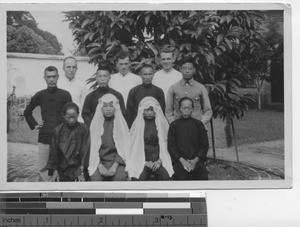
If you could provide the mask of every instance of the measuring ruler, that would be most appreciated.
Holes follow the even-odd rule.
[[[0,227],[16,226],[47,227],[53,226],[64,227],[70,226],[82,227],[97,226],[112,227],[116,226],[133,227],[154,226],[158,227],[162,226],[177,227],[203,227],[207,226],[207,216],[206,199],[204,193],[110,193],[77,193],[64,192],[60,193],[4,193],[0,194]]]

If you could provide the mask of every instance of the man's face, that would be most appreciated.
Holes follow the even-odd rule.
[[[101,87],[108,87],[108,84],[110,80],[110,73],[106,70],[98,70],[96,74],[96,80],[100,88]]]
[[[148,107],[150,108],[144,109],[143,114],[143,116],[147,119],[151,120],[151,119],[155,118],[156,114],[152,106]]]
[[[162,66],[164,71],[168,72],[169,71],[173,68],[173,61],[174,63],[173,54],[171,53],[163,53],[163,51],[160,55],[160,62]]]
[[[76,110],[71,108],[72,109],[69,109],[67,110],[65,115],[64,118],[67,125],[71,127],[75,125],[77,123],[78,119],[78,114]]]
[[[72,59],[73,58],[69,58],[65,61],[63,69],[65,73],[65,77],[70,80],[72,80],[75,76],[77,69],[77,64],[76,60]]]
[[[111,117],[115,114],[115,110],[116,110],[114,106],[113,105],[113,101],[109,102],[104,102],[103,105],[102,110],[103,116],[107,117]]]
[[[129,71],[130,63],[129,57],[127,57],[123,59],[118,59],[116,66],[117,64],[117,68],[120,74],[121,73],[122,75],[126,75]]]
[[[189,100],[185,100],[181,103],[180,110],[181,115],[183,118],[187,118],[191,117],[193,109],[192,104],[193,103]]]
[[[59,78],[58,72],[56,71],[46,71],[44,76],[45,82],[46,80],[47,87],[56,87],[58,78]]]
[[[191,79],[193,76],[195,72],[195,69],[192,63],[186,62],[188,63],[183,64],[181,68],[181,71],[184,79],[187,80]]]
[[[142,69],[141,76],[143,83],[144,84],[146,84],[147,85],[152,83],[152,78],[153,80],[154,73],[153,69],[149,67],[146,67]]]

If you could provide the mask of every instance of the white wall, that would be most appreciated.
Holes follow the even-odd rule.
[[[63,68],[63,59],[67,56],[48,55],[16,53],[7,53],[7,91],[10,93],[12,90],[12,86],[16,86],[16,97],[25,96],[32,96],[38,91],[46,88],[46,84],[43,77],[44,75],[44,70],[46,67],[51,65],[57,67],[60,76],[64,76]],[[77,78],[84,81],[94,74],[96,71],[96,67],[88,63],[88,58],[84,57],[75,57],[78,61],[78,69],[76,75]]]

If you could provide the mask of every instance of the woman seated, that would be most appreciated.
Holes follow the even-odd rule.
[[[129,164],[129,176],[133,181],[137,179],[143,181],[155,179],[156,180],[169,180],[173,174],[173,170],[170,156],[167,150],[167,136],[169,125],[161,109],[159,102],[152,97],[146,97],[141,100],[138,109],[137,116],[131,128],[130,133],[131,140]]]
[[[113,94],[106,94],[100,98],[90,126],[91,140],[91,147],[89,165],[89,170],[91,181],[123,181],[127,179],[126,158],[129,151],[129,130],[126,122],[121,112],[118,99]]]
[[[52,142],[50,146],[50,150],[49,157],[47,162],[47,166],[49,178],[49,181],[86,181],[88,178],[88,174],[87,170],[89,158],[90,140],[89,128],[85,124],[78,122],[79,108],[75,103],[69,102],[64,105],[63,110],[63,115],[65,122],[58,126],[54,130],[54,134]]]

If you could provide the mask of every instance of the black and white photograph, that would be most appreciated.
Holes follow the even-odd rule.
[[[292,183],[291,108],[291,19],[290,9],[283,4],[228,4],[220,5],[200,4],[166,4],[162,5],[114,4],[31,4],[20,6],[7,4],[4,11],[6,35],[5,55],[6,79],[6,126],[0,130],[6,130],[7,151],[1,160],[4,189],[33,189],[197,189],[274,188],[290,188]]]

